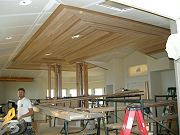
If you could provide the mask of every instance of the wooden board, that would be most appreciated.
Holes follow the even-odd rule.
[[[76,109],[62,107],[49,105],[47,106],[43,105],[39,105],[35,107],[39,108],[39,112],[44,114],[47,115],[54,117],[55,117],[66,120],[70,121],[77,120],[92,119],[96,118],[103,117],[103,114],[101,113],[91,113],[80,111],[74,110]]]
[[[89,112],[110,112],[115,111],[115,107],[98,107],[96,108],[82,108],[81,110]],[[117,107],[117,111],[125,111],[127,106],[120,106],[122,107]]]

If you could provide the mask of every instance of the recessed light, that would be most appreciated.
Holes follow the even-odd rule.
[[[28,5],[32,3],[32,0],[21,0],[19,3],[19,5]]]
[[[83,11],[79,11],[80,14],[83,14]]]
[[[9,37],[4,38],[7,40],[13,39],[12,38],[14,37],[9,36]]]
[[[53,54],[52,53],[47,53],[44,55],[48,56]]]
[[[75,35],[70,38],[74,39],[77,39],[81,37],[81,35]]]

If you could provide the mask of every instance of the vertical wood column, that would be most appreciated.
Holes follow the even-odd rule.
[[[57,98],[63,97],[62,96],[62,75],[61,66],[56,64],[54,66],[55,80],[55,94]]]
[[[82,63],[76,63],[76,83],[77,91],[77,95],[80,96],[85,95],[83,96],[88,96],[88,64],[84,62]],[[84,103],[85,108],[86,107],[88,107],[88,103],[86,100]]]
[[[61,65],[57,65],[58,69],[58,98],[61,98],[62,96],[62,66]]]
[[[81,66],[80,64],[82,63],[76,63],[76,86],[77,92],[77,96],[80,96],[81,94],[81,76],[80,78],[81,74],[81,68],[80,70]]]
[[[48,65],[48,85],[49,95],[49,99],[51,96],[51,66],[53,65]]]
[[[83,77],[84,91],[84,95],[87,96],[88,96],[88,64],[84,62],[83,65]]]
[[[83,84],[84,88],[84,96],[88,96],[88,64],[84,62],[83,65],[83,83],[84,85]],[[88,100],[85,100],[84,103],[84,107],[88,108],[89,104],[88,106]]]
[[[55,91],[55,97],[57,97],[58,93],[58,80],[57,71],[58,73],[57,68],[57,64],[54,64],[54,71],[55,83],[54,81],[55,85],[54,87]]]
[[[49,94],[49,98],[51,98],[51,73],[52,65],[48,65],[48,86]],[[49,127],[51,127],[51,118],[52,120],[51,116],[47,116],[47,117],[49,120]]]

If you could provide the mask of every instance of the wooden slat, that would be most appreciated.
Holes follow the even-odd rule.
[[[163,100],[165,101],[161,101],[150,103],[145,103],[144,107],[156,107],[165,106],[170,105],[168,106],[173,106],[177,104],[177,101],[171,100]]]
[[[15,82],[32,82],[33,80],[33,78],[27,77],[0,77],[0,81],[4,81]]]
[[[177,114],[175,114],[173,115],[164,116],[158,117],[153,117],[154,120],[153,120],[149,118],[150,119],[145,119],[146,124],[147,123],[150,123],[158,121],[161,122],[159,121],[164,121],[168,120],[177,119]],[[154,121],[155,120],[157,121]]]
[[[83,111],[92,112],[111,112],[115,111],[115,107],[99,107],[97,108],[82,108]],[[127,107],[128,106],[120,106],[122,107],[117,107],[117,111],[125,111]]]

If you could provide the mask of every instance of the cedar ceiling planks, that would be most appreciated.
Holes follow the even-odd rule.
[[[135,50],[140,51],[146,54],[150,54],[161,50],[165,48],[165,42],[170,33],[169,34],[169,30],[162,28],[138,22],[109,15],[96,12],[73,7],[68,6],[60,5],[52,15],[48,19],[45,23],[26,44],[25,46],[10,63],[9,68],[32,69],[47,69],[47,65],[56,63],[62,65],[62,70],[74,70],[75,66],[75,62],[79,62],[83,61],[88,58],[110,51],[113,49],[123,47],[130,47]],[[76,39],[72,39],[71,37],[78,34],[79,34],[80,38]],[[51,53],[52,55],[46,56],[47,53]]]

